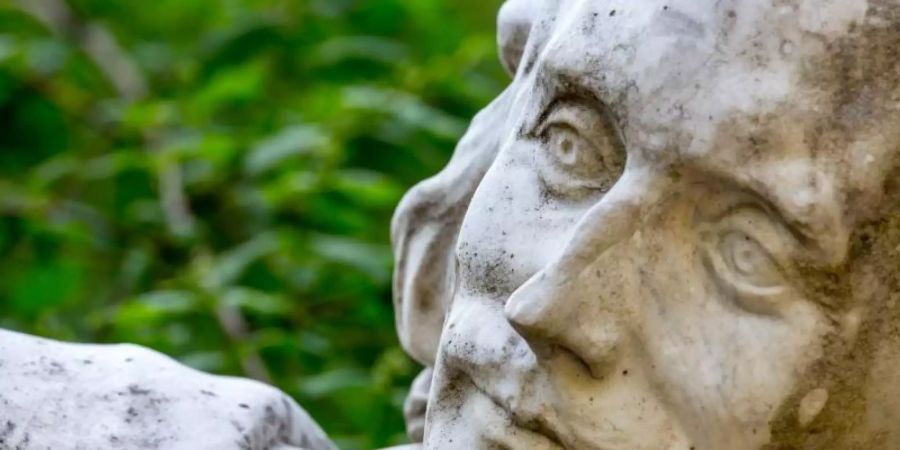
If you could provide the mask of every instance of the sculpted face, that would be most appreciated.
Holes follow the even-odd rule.
[[[426,448],[596,449],[899,448],[892,417],[900,411],[898,384],[896,281],[900,227],[895,171],[900,132],[900,2],[889,0],[619,1],[509,0],[500,15],[501,56],[514,77],[509,89],[478,117],[445,171],[411,191],[397,212],[393,232],[398,261],[395,286],[400,338],[413,356],[434,369],[425,434]]]

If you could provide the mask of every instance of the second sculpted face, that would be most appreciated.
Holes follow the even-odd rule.
[[[858,339],[868,308],[859,291],[865,258],[848,268],[854,233],[885,200],[879,194],[898,144],[896,101],[880,81],[859,74],[843,77],[854,61],[872,56],[871,70],[883,61],[868,53],[892,2],[843,1],[569,1],[509,0],[500,17],[504,63],[516,74],[510,88],[473,123],[471,134],[493,144],[480,172],[475,157],[451,161],[479,177],[447,258],[440,259],[441,282],[417,290],[399,280],[405,306],[416,291],[437,297],[443,325],[434,357],[419,347],[413,354],[435,367],[426,428],[426,447],[433,449],[757,449],[780,440],[802,442],[798,435],[823,424],[825,411],[844,401],[834,380]],[[406,252],[415,252],[416,237],[405,237]],[[891,429],[882,429],[882,445],[894,438]],[[401,337],[409,325],[400,320]]]

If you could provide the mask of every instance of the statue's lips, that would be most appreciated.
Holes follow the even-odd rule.
[[[547,417],[512,407],[500,396],[492,394],[481,387],[467,374],[463,374],[464,384],[471,395],[484,397],[504,412],[509,422],[521,431],[538,438],[544,446],[540,447],[550,450],[561,450],[565,449],[556,430],[549,424]],[[511,448],[521,448],[514,445]]]
[[[556,418],[556,409],[534,388],[551,385],[545,368],[539,365],[536,357],[527,343],[509,324],[503,315],[502,303],[493,298],[459,295],[454,300],[442,338],[440,358],[435,381],[437,389],[461,390],[468,397],[467,404],[496,405],[492,414],[507,426],[511,423],[520,435],[536,435],[526,439],[537,440],[542,444],[538,447],[556,450],[564,448],[559,437],[564,429]],[[477,427],[490,428],[489,424],[473,423]],[[525,448],[520,443],[509,448]],[[517,440],[514,435],[510,440]]]

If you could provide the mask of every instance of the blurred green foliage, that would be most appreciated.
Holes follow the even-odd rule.
[[[494,17],[501,0],[0,0],[0,327],[67,340],[98,342],[130,341],[153,347],[201,370],[266,378],[295,397],[344,449],[374,448],[404,441],[401,404],[416,368],[397,345],[390,296],[391,256],[387,234],[391,212],[406,188],[442,167],[470,117],[500,91],[506,79],[495,59]],[[41,16],[39,8],[68,8],[68,14]]]

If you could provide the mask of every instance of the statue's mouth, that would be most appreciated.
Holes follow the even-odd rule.
[[[506,417],[513,426],[518,429],[532,435],[536,435],[545,445],[539,448],[544,448],[548,450],[563,450],[566,448],[559,437],[559,435],[545,415],[523,411],[511,406],[500,396],[495,395],[478,385],[473,378],[467,374],[461,373],[462,382],[470,387],[470,391],[475,395],[481,396],[487,399],[505,413]],[[520,447],[514,446],[511,448],[518,448]],[[501,441],[497,444],[503,444]]]

